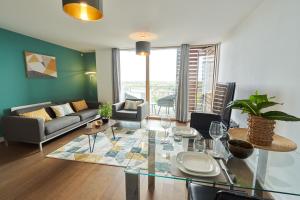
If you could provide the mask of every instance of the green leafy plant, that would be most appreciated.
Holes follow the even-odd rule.
[[[101,107],[100,105],[99,113],[101,117],[109,119],[112,115],[112,105],[108,103],[103,104]]]
[[[247,113],[252,115],[261,117],[272,120],[289,121],[300,121],[300,118],[296,117],[280,111],[272,111],[262,112],[263,109],[271,107],[277,105],[282,105],[282,103],[277,103],[279,102],[271,101],[276,97],[269,97],[265,94],[261,95],[256,90],[255,94],[251,95],[248,99],[235,100],[230,102],[227,107],[227,108],[238,109],[242,111],[242,113]]]

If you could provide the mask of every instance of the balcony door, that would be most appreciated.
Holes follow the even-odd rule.
[[[149,102],[150,116],[156,116],[158,117],[166,114],[175,119],[176,103],[175,105],[177,79],[179,70],[180,58],[180,51],[176,48],[152,48],[149,57],[139,56],[135,55],[135,50],[120,50],[120,57],[121,79],[121,99],[123,100],[127,98],[141,98]],[[204,46],[191,46],[189,54],[188,81],[188,98],[189,112],[211,112],[214,88],[218,73],[217,60],[218,56],[217,49],[217,45],[206,45]]]
[[[160,48],[156,49],[153,49],[149,58],[149,78],[150,112],[151,116],[155,116],[168,115],[173,118],[175,118],[176,104],[175,105],[176,93],[176,86],[177,52],[177,48]]]
[[[175,103],[176,91],[176,72],[177,52],[177,48],[161,48],[157,49],[152,49],[149,57],[139,56],[136,55],[134,50],[120,50],[121,94],[121,98],[122,100],[130,98],[141,98],[149,102],[150,116],[159,116],[167,114],[171,117],[175,117],[175,113],[176,107]]]

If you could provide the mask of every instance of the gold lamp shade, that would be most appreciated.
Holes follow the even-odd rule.
[[[101,19],[103,16],[103,4],[102,0],[63,0],[63,8],[64,12],[73,17],[77,19],[78,19],[86,21],[92,21]]]

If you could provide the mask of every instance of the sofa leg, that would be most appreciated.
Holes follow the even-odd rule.
[[[39,143],[39,146],[40,152],[43,152],[42,143]]]

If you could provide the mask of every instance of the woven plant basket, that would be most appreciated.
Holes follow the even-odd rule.
[[[248,137],[250,142],[257,145],[264,146],[269,146],[272,144],[274,132],[275,125],[275,121],[273,120],[266,119],[262,117],[251,115],[249,115],[248,120]]]

